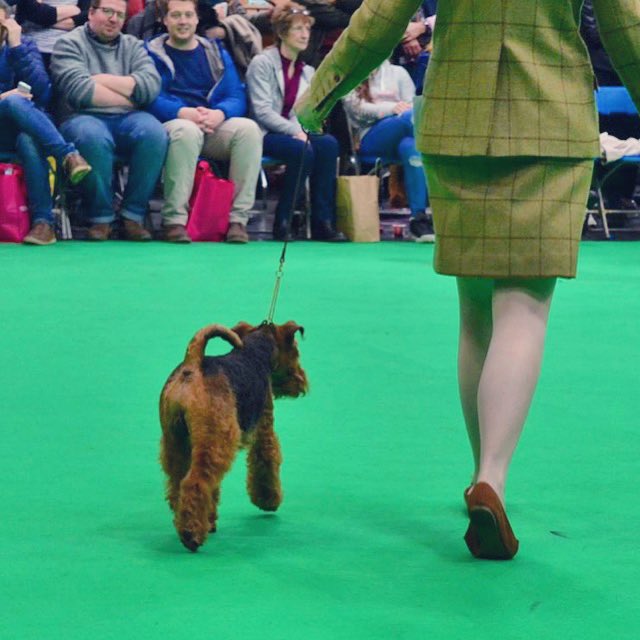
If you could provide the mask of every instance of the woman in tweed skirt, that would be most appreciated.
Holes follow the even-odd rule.
[[[508,468],[526,417],[539,375],[548,315],[557,277],[575,277],[578,247],[594,157],[599,153],[592,73],[587,52],[578,32],[582,0],[544,0],[518,1],[439,0],[433,50],[425,84],[425,106],[417,132],[418,149],[424,154],[436,230],[435,268],[438,272],[456,276],[459,295],[460,327],[458,366],[460,397],[475,466],[471,485],[464,493],[470,521],[465,540],[474,557],[505,559],[514,557],[519,547],[504,510],[505,485]],[[312,130],[318,129],[334,104],[382,62],[402,35],[420,0],[367,0],[318,70],[308,94],[296,105],[301,123]],[[638,104],[640,96],[640,43],[635,28],[640,20],[640,5],[633,0],[594,0],[593,4],[610,57]]]

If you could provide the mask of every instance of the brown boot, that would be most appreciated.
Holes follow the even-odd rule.
[[[82,156],[77,152],[73,152],[64,157],[63,166],[72,185],[76,185],[86,177],[91,172],[92,168]]]
[[[124,228],[125,238],[128,240],[142,242],[150,241],[152,238],[151,234],[145,229],[143,225],[132,220],[124,218]]]
[[[111,225],[108,223],[96,223],[89,228],[87,232],[87,239],[91,241],[105,241],[109,239],[111,231]]]
[[[172,225],[168,225],[163,228],[163,234],[162,239],[167,242],[176,243],[190,243],[191,239],[186,230],[185,226],[180,224],[176,224]]]
[[[232,222],[229,227],[226,237],[226,241],[230,243],[243,244],[249,242],[249,238],[245,227],[243,224],[236,222]]]
[[[56,238],[54,230],[51,225],[45,222],[39,222],[34,225],[27,236],[23,240],[24,244],[39,245],[49,245],[56,242]]]

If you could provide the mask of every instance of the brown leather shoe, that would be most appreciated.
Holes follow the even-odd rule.
[[[180,224],[176,224],[172,225],[168,225],[163,228],[163,234],[162,239],[167,242],[176,243],[190,243],[191,239],[187,232],[186,227]]]
[[[519,543],[514,534],[499,497],[488,483],[478,482],[466,496],[470,523],[464,539],[473,557],[485,559],[512,559],[518,551]]]
[[[77,151],[69,154],[64,158],[63,166],[68,176],[69,180],[72,185],[76,185],[86,177],[91,172],[92,168],[82,156]]]
[[[143,242],[150,241],[152,238],[151,234],[141,224],[129,219],[124,218],[124,232],[126,240]]]
[[[247,233],[246,228],[243,224],[236,222],[232,222],[229,227],[226,237],[226,241],[230,243],[244,244],[249,242],[249,238]]]
[[[56,242],[56,236],[53,227],[45,222],[41,222],[35,224],[23,241],[25,244],[38,245],[49,245]]]
[[[108,223],[96,223],[89,228],[87,232],[87,239],[93,241],[105,241],[110,238],[111,230],[111,225]]]

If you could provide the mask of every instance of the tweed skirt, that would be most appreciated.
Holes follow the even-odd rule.
[[[579,245],[594,161],[580,158],[494,157],[461,157],[422,155],[427,175],[436,236],[434,267],[438,273],[460,276],[498,278],[575,277]]]

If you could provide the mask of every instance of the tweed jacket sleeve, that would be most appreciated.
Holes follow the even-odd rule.
[[[640,4],[635,0],[593,0],[592,4],[599,27],[601,39],[617,72],[629,91],[637,107],[640,107]]]
[[[421,4],[421,0],[366,0],[353,15],[349,27],[342,34],[320,66],[309,90],[297,103],[295,109],[299,119],[305,128],[311,131],[321,131],[322,124],[337,101],[354,88],[388,57],[402,36],[409,22]]]
[[[427,154],[462,156],[523,156],[592,158],[598,155],[597,117],[593,93],[594,79],[586,47],[578,32],[582,0],[493,0],[487,3],[476,0],[439,0],[432,55],[425,80],[424,104],[416,134],[417,148]],[[319,69],[310,92],[296,107],[303,125],[317,129],[337,98],[361,80],[380,59],[379,55],[401,37],[403,28],[417,4],[410,0],[366,0],[334,49]],[[635,0],[594,0],[593,4],[601,27],[603,42],[635,99],[640,98],[640,41],[634,33],[640,26],[640,3]]]

